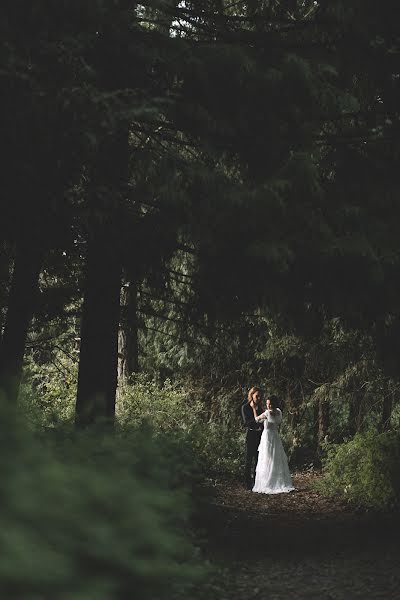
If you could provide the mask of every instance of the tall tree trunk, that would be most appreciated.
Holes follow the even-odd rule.
[[[118,338],[118,377],[123,380],[127,380],[134,373],[138,372],[139,362],[138,329],[137,314],[137,285],[132,280],[122,287],[121,292],[121,321]]]
[[[114,422],[118,363],[118,338],[120,307],[120,296],[122,273],[122,247],[126,233],[125,226],[124,199],[126,195],[129,176],[129,128],[127,123],[121,121],[112,133],[104,137],[99,143],[91,173],[92,188],[88,196],[88,207],[92,222],[88,243],[86,278],[81,324],[81,339],[75,423],[79,427],[90,425],[100,421]],[[112,61],[105,65],[105,84],[111,85],[114,74],[118,78],[118,72],[112,70],[114,66]],[[112,37],[113,30],[104,34]]]
[[[33,316],[38,288],[38,282],[42,259],[42,253],[39,249],[34,247],[34,241],[24,240],[18,245],[13,272],[8,302],[8,306],[4,332],[0,348],[0,388],[10,403],[16,403],[18,396],[22,372],[24,353],[29,326]]]
[[[117,381],[119,312],[120,304],[121,270],[119,251],[115,248],[115,244],[111,233],[106,229],[102,232],[97,232],[89,242],[86,281],[81,327],[81,342],[76,410],[76,425],[81,426],[89,425],[101,420],[113,420],[115,412],[115,400]]]

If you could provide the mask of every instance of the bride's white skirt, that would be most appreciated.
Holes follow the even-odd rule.
[[[260,493],[271,494],[289,492],[295,489],[293,486],[287,459],[278,431],[274,428],[265,428],[260,441],[258,459],[254,486],[252,491]]]

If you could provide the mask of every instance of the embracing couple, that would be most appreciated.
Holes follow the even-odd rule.
[[[273,395],[267,397],[265,407],[263,403],[261,389],[253,386],[248,393],[248,397],[242,405],[241,410],[243,421],[247,429],[246,436],[246,450],[245,481],[247,489],[260,493],[271,494],[289,492],[294,490],[286,456],[279,434],[278,427],[282,420],[282,413],[278,405],[278,398]]]

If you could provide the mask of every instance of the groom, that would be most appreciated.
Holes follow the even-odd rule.
[[[258,449],[264,425],[255,421],[252,405],[255,407],[256,414],[259,415],[264,411],[261,402],[261,389],[256,386],[251,388],[248,394],[248,398],[244,402],[241,407],[241,413],[243,422],[247,430],[246,435],[246,451],[245,474],[245,484],[247,489],[251,490],[254,484],[254,479],[258,456]]]

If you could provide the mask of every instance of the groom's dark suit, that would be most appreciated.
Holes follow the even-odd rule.
[[[255,421],[253,410],[247,400],[241,405],[241,412],[243,423],[247,429],[246,436],[246,452],[245,475],[245,481],[247,489],[251,489],[253,487],[254,477],[258,456],[258,449],[264,425]],[[256,408],[256,414],[258,415],[262,414],[263,410],[259,402]]]

